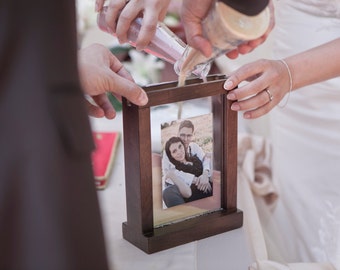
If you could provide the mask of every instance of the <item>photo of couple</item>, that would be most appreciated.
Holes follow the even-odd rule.
[[[161,137],[163,147],[162,158],[162,190],[163,208],[168,208],[209,197],[213,195],[212,170],[212,151],[213,147],[212,124],[212,113],[183,120],[173,121],[170,124],[166,123],[162,124]]]

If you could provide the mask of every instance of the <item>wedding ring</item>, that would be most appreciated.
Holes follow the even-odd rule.
[[[269,90],[267,89],[265,89],[266,93],[268,94],[269,100],[270,101],[272,101],[273,100],[273,96]]]

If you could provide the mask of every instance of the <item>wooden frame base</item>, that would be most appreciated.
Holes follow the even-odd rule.
[[[242,211],[238,210],[235,212],[229,212],[225,210],[221,210],[191,219],[172,224],[170,226],[166,226],[154,229],[152,233],[145,234],[136,232],[135,228],[130,228],[128,224],[125,221],[122,226],[123,232],[123,238],[148,254],[151,254],[163,250],[171,248],[190,242],[203,239],[214,235],[222,233],[242,227],[243,223],[243,215]],[[206,228],[202,231],[201,227]]]

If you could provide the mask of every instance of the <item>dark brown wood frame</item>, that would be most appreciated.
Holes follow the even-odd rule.
[[[230,110],[230,101],[226,99],[226,91],[222,88],[226,77],[222,75],[212,75],[208,77],[208,82],[203,83],[200,79],[187,80],[185,87],[177,87],[177,82],[166,83],[145,87],[149,100],[148,104],[144,106],[136,106],[123,99],[123,122],[125,166],[126,201],[127,211],[127,221],[123,223],[123,238],[139,248],[149,254],[228,231],[241,227],[243,222],[243,212],[237,209],[237,113]],[[213,136],[214,140],[214,161],[215,167],[221,168],[221,208],[214,212],[194,217],[175,223],[160,227],[154,228],[153,217],[151,138],[150,107],[159,105],[200,98],[208,97],[212,96],[212,107],[214,126]]]

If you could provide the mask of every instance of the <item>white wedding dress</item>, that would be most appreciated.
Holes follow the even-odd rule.
[[[320,262],[327,261],[332,263],[336,268],[340,270],[340,77],[333,79],[306,87],[292,92],[287,105],[283,108],[276,107],[270,114],[270,131],[273,148],[273,179],[278,186],[279,200],[272,216],[261,221],[267,230],[267,245],[270,258],[287,262]],[[300,52],[340,37],[340,0],[275,0],[276,26],[271,35],[273,42],[273,59],[280,59]]]

